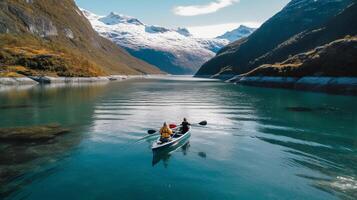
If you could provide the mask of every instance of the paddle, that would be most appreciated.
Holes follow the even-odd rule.
[[[149,135],[150,134],[151,135],[157,132],[157,130],[151,129],[147,131]],[[202,122],[198,123],[199,125],[204,126],[208,124],[206,120],[204,121],[200,121]]]
[[[157,132],[157,130],[155,130],[151,129],[153,130],[148,130],[148,134],[153,134]]]
[[[207,120],[203,121],[197,124],[204,126],[207,125],[207,121],[205,121]]]

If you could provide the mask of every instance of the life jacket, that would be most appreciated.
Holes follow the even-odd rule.
[[[173,133],[171,129],[166,127],[162,127],[160,130],[161,137],[164,138],[170,138],[172,134]]]

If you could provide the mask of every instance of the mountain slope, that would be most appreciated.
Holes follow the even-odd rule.
[[[317,76],[344,77],[357,77],[357,61],[356,57],[357,53],[357,36],[353,37],[348,37],[334,41],[325,45],[316,48],[310,51],[298,54],[280,63],[272,64],[266,64],[259,67],[246,74],[246,76],[267,76],[290,77]]]
[[[108,40],[101,37],[93,30],[90,24],[77,7],[73,0],[2,0],[0,3],[0,32],[1,36],[0,47],[0,64],[1,70],[14,68],[20,73],[25,75],[38,74],[45,74],[63,76],[93,76],[109,74],[131,74],[154,73],[161,73],[158,69],[146,63],[135,58]]]
[[[353,36],[357,35],[357,23],[355,23],[357,19],[357,5],[355,2],[338,15],[327,22],[316,28],[305,31],[293,36],[273,50],[262,56],[256,59],[256,60],[250,64],[255,67],[263,64],[280,62],[285,60],[289,58],[289,56],[308,51],[339,39],[343,38],[348,35]]]
[[[242,25],[238,27],[238,28],[231,31],[227,32],[226,33],[222,35],[217,37],[217,39],[225,39],[231,42],[233,42],[245,37],[247,37],[253,33],[256,29],[257,28],[252,28]]]
[[[245,73],[257,67],[249,65],[256,59],[272,50],[291,37],[303,31],[317,27],[332,18],[354,1],[351,0],[293,0],[278,13],[266,22],[250,36],[244,41],[238,42],[238,45],[231,45],[218,53],[218,55],[203,65],[198,72],[197,75],[208,75],[210,76],[218,73],[225,74],[240,74]]]
[[[172,74],[190,74],[195,73],[202,64],[214,56],[219,49],[229,43],[229,41],[224,39],[202,39],[192,37],[188,30],[183,28],[173,29],[157,26],[147,25],[132,17],[111,13],[107,16],[104,17],[98,16],[86,10],[82,10],[84,14],[90,21],[95,30],[101,35],[113,41],[119,46],[124,48],[133,55],[159,67],[162,70]]]

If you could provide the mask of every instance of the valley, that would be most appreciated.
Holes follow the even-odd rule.
[[[187,200],[256,199],[357,200],[357,0],[159,0],[153,1],[123,0],[117,1],[89,0],[0,0],[0,200],[88,200],[95,199],[116,200],[148,199]]]

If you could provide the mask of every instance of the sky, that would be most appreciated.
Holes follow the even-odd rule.
[[[75,0],[78,6],[99,15],[107,15],[111,12],[127,15],[137,18],[145,24],[153,25],[157,25],[169,28],[183,27],[188,28],[193,35],[198,37],[209,38],[215,37],[236,28],[241,24],[253,27],[259,27],[265,21],[283,8],[290,0],[104,0]]]

